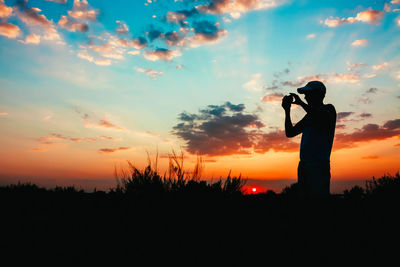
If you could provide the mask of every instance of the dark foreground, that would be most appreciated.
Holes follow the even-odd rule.
[[[31,185],[23,185],[0,188],[1,226],[1,256],[2,266],[88,266],[290,266],[398,266],[400,232],[399,207],[399,177],[393,177],[392,184],[383,190],[368,194],[356,188],[341,196],[333,196],[328,199],[311,200],[299,199],[289,190],[281,194],[268,193],[255,195],[194,193],[130,194],[115,191],[87,193],[70,188],[59,188],[55,190],[44,190]]]

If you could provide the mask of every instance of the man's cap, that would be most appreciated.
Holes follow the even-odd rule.
[[[310,81],[303,87],[297,89],[298,93],[302,94],[309,93],[319,93],[323,95],[325,95],[326,91],[326,87],[325,86],[322,82],[318,81]]]

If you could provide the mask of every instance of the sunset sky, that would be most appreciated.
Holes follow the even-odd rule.
[[[115,1],[85,0],[0,0],[0,184],[26,179],[44,185],[72,183],[86,188],[115,183],[113,176],[114,166],[125,166],[126,159],[143,168],[147,160],[146,150],[153,158],[158,148],[160,156],[159,169],[163,174],[168,165],[167,155],[172,149],[184,151],[186,168],[192,168],[198,152],[205,161],[204,177],[208,179],[225,177],[231,169],[233,174],[253,179],[284,181],[297,178],[300,136],[288,140],[284,134],[284,113],[280,103],[283,96],[312,80],[322,80],[327,88],[325,103],[333,103],[338,113],[337,127],[331,161],[332,181],[348,183],[399,171],[400,151],[400,0],[385,1],[229,0],[122,0]],[[299,108],[292,108],[293,121],[297,122],[305,113]]]

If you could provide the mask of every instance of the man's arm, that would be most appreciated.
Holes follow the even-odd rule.
[[[290,138],[296,136],[302,132],[303,132],[304,124],[304,118],[300,121],[294,126],[293,125],[291,119],[290,110],[292,99],[291,97],[287,96],[285,96],[282,101],[282,107],[284,108],[285,112],[285,131],[286,137]]]

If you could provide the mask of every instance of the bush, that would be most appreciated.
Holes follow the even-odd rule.
[[[393,175],[387,174],[377,179],[374,176],[371,181],[367,181],[366,184],[366,191],[367,195],[376,197],[393,198],[399,198],[400,196],[400,175],[398,171],[395,175]]]

